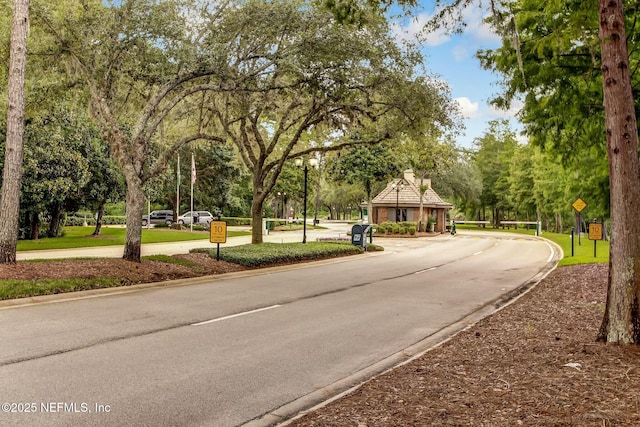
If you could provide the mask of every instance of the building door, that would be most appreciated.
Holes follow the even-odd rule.
[[[394,208],[389,208],[388,211],[388,215],[389,221],[396,222],[403,222],[407,221],[407,209],[403,209],[401,208],[397,210]]]

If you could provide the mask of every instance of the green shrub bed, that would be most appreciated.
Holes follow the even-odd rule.
[[[359,254],[363,252],[363,248],[349,243],[341,242],[309,242],[305,244],[301,243],[269,243],[253,244],[229,247],[224,247],[220,249],[220,259],[249,267],[258,267],[276,264],[296,262],[308,260],[316,260],[348,255]],[[206,253],[215,258],[216,256],[216,249],[203,248],[190,251],[197,253]]]

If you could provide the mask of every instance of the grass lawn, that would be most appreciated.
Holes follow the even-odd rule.
[[[53,238],[45,238],[37,240],[22,240],[18,242],[17,250],[20,251],[77,248],[86,247],[119,245],[124,245],[126,229],[118,227],[117,228],[103,227],[101,231],[101,236],[95,237],[91,235],[95,227],[72,226],[74,227],[64,227],[65,234],[63,237]],[[142,243],[158,243],[193,240],[204,240],[209,238],[209,232],[195,232],[177,230],[173,230],[165,228],[149,229],[144,228],[142,231]],[[228,237],[250,235],[251,232],[228,230]]]
[[[577,235],[574,235],[573,242],[573,257],[572,254],[572,248],[571,235],[551,233],[543,233],[542,237],[544,237],[557,243],[563,250],[564,254],[564,258],[559,262],[559,266],[595,263],[609,263],[609,241],[595,241],[589,240],[586,236],[579,239]],[[594,258],[594,241],[595,243],[595,251],[596,255]]]
[[[596,255],[594,258],[594,241],[588,239],[586,235],[579,239],[577,234],[574,235],[573,242],[573,257],[572,254],[572,240],[570,234],[563,234],[544,232],[541,236],[558,244],[562,249],[564,253],[564,258],[559,262],[559,266],[596,263],[608,263],[609,259],[609,241],[596,241]],[[466,226],[458,228],[460,229],[507,232],[530,235],[535,235],[535,230],[520,229],[495,229],[491,227],[487,227],[483,229],[472,226]]]

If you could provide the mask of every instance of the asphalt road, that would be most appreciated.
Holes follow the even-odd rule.
[[[59,425],[113,426],[201,425],[212,426],[267,425],[285,418],[410,355],[409,350],[428,346],[427,338],[455,324],[462,328],[470,315],[538,276],[551,265],[552,247],[542,240],[494,235],[459,235],[454,238],[397,240],[382,241],[387,251],[328,262],[192,281],[185,285],[0,309],[0,404],[0,425],[54,426]]]

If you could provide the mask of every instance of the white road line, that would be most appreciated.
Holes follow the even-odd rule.
[[[439,267],[432,267],[427,269],[426,269],[415,272],[414,274],[420,274],[426,272],[432,271],[437,269]]]
[[[194,323],[190,326],[199,326],[217,322],[234,318],[255,313],[281,307],[281,305],[275,305],[248,311],[222,317],[205,321]]]
[[[553,259],[555,252],[553,246],[548,243],[549,242],[545,241],[544,242],[549,248],[551,253],[550,254],[547,260],[547,264],[548,263]]]

